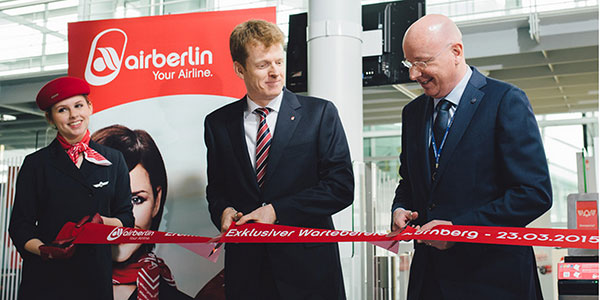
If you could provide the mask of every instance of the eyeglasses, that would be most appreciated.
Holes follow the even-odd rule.
[[[451,43],[447,45],[436,54],[430,58],[425,61],[419,61],[411,62],[407,60],[403,60],[402,63],[404,66],[410,70],[412,67],[416,67],[417,69],[422,70],[426,69],[428,65],[427,64],[434,60],[437,57],[444,51],[449,48],[453,44]]]

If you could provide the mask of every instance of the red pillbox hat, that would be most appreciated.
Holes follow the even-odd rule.
[[[81,79],[75,77],[65,76],[53,80],[47,83],[38,93],[35,101],[40,109],[45,111],[53,105],[65,99],[78,95],[88,95],[90,92],[90,88],[87,82]]]

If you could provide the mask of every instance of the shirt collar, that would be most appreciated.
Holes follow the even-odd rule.
[[[282,89],[281,93],[268,103],[266,107],[270,108],[272,112],[273,111],[278,112],[280,108],[283,96],[283,91]],[[252,101],[248,95],[246,95],[246,104],[247,102],[245,113],[245,117],[246,117],[253,113],[257,108],[262,107],[258,105],[253,101]]]
[[[467,66],[467,70],[465,74],[461,80],[447,96],[440,98],[438,98],[434,99],[434,108],[441,99],[445,99],[449,101],[454,104],[454,107],[458,107],[458,105],[463,94],[467,84],[473,72],[470,67]]]

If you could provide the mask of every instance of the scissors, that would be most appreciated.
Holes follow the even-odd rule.
[[[212,250],[208,256],[209,257],[213,255],[223,244],[223,242],[218,242]],[[231,225],[236,222],[241,218],[239,217],[237,217],[237,211],[236,213],[236,217],[234,217],[234,219]],[[221,236],[217,237],[220,239]],[[250,222],[247,223],[251,223],[251,220]]]
[[[220,243],[217,243],[215,247],[212,250],[208,256],[209,257],[213,255],[223,244],[223,242],[218,242]]]
[[[408,220],[403,228],[400,228],[386,235],[386,237],[394,237],[398,235],[404,231],[404,230],[410,226],[414,225],[413,224],[412,220]],[[394,240],[387,248],[388,251],[400,242],[398,240]]]

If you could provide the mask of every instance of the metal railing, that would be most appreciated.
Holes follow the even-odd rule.
[[[22,260],[11,240],[8,233],[8,229],[10,217],[14,201],[17,174],[23,158],[17,157],[15,158],[10,158],[0,161],[0,224],[3,235],[0,245],[0,299],[5,300],[10,300],[17,299],[17,294],[21,276],[22,266]]]
[[[413,242],[400,242],[397,255],[382,248],[367,244],[366,257],[367,262],[366,271],[367,299],[372,300],[405,299],[408,285],[409,267],[413,252]],[[390,229],[391,215],[391,207],[398,181],[380,170],[375,162],[365,163],[365,185],[366,191],[365,204],[366,230],[372,232],[385,232]]]
[[[453,1],[427,0],[426,10],[428,14],[438,13],[446,15],[450,17],[456,22],[479,19],[493,18],[506,16],[527,15],[534,13],[553,11],[559,11],[589,7],[598,5],[598,0],[506,0],[502,1],[488,0],[465,0]]]

